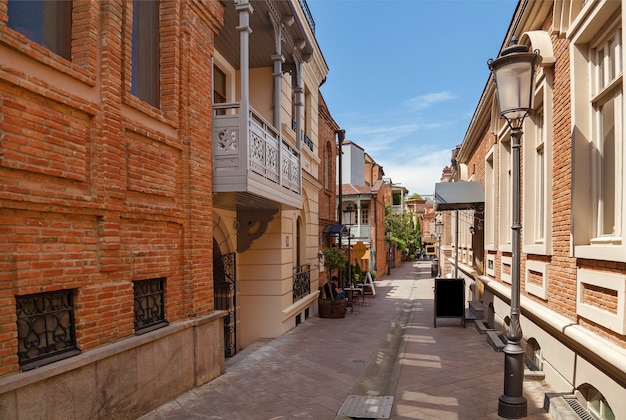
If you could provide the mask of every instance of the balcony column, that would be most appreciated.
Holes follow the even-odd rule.
[[[249,131],[248,122],[250,114],[249,89],[249,36],[252,31],[250,27],[250,15],[255,11],[248,0],[240,0],[234,5],[239,14],[239,24],[236,29],[240,32],[240,89],[239,130],[239,135],[240,139],[248,139],[249,135]],[[247,150],[241,150],[243,156],[248,156],[248,140],[239,142],[240,147]],[[246,167],[245,170],[250,169]]]
[[[302,168],[302,148],[301,146],[303,139],[302,108],[304,103],[303,99],[304,93],[302,77],[302,63],[294,56],[295,62],[294,70],[292,73],[292,84],[295,95],[295,115],[294,117],[296,121],[296,148],[299,153],[299,167]],[[299,175],[299,188],[301,191],[302,185],[302,177]]]
[[[283,39],[282,28],[283,24],[289,25],[289,22],[293,22],[293,20],[288,20],[284,23],[279,22],[272,18],[272,22],[275,34],[275,54],[271,56],[273,63],[273,71],[272,75],[274,79],[273,106],[273,122],[275,127],[280,131],[282,131],[282,123],[281,110],[283,63],[285,62],[285,58],[282,53],[282,47]]]

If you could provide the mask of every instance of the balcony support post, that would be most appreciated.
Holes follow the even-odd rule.
[[[299,153],[299,158],[300,160],[299,167],[302,168],[302,146],[303,137],[302,110],[304,102],[303,99],[304,93],[302,77],[302,63],[294,56],[295,64],[294,71],[292,74],[292,83],[295,96],[295,116],[294,116],[296,123],[296,148]],[[301,191],[302,185],[302,177],[299,175],[299,188]]]
[[[250,136],[248,124],[250,116],[249,85],[249,36],[251,32],[250,21],[250,16],[254,11],[254,9],[248,0],[240,0],[234,5],[239,14],[239,23],[236,29],[239,31],[240,37],[240,91],[239,124],[239,136],[241,140],[239,144],[241,148],[240,152],[244,156],[248,156],[249,140]],[[247,164],[246,171],[249,170],[249,159],[246,159]]]
[[[281,105],[282,89],[283,63],[285,62],[285,58],[282,53],[283,34],[282,33],[282,23],[277,21],[270,13],[275,34],[275,53],[271,57],[273,64],[273,71],[272,75],[274,79],[273,106],[273,122],[275,127],[280,131],[282,131]]]

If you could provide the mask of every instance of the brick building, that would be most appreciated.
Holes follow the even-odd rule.
[[[79,418],[133,418],[184,391],[215,378],[224,370],[224,357],[260,338],[276,337],[317,312],[318,188],[318,89],[328,70],[315,40],[313,20],[303,1],[254,2],[186,1],[119,1],[27,2],[0,0],[0,313],[0,418],[74,417]]]
[[[518,5],[502,47],[513,37],[540,54],[542,60],[535,79],[533,112],[524,121],[521,149],[521,322],[527,367],[541,371],[553,390],[574,395],[577,404],[596,418],[619,418],[626,410],[626,267],[624,171],[625,167],[623,85],[624,56],[622,52],[624,1],[574,2],[537,2],[522,0]],[[494,82],[490,78],[479,102],[462,144],[455,157],[454,181],[481,181],[485,191],[484,216],[470,209],[457,218],[462,235],[455,247],[459,256],[459,271],[471,288],[471,298],[488,327],[503,332],[509,319],[512,263],[511,227],[512,197],[511,170],[511,129],[498,116]],[[473,253],[484,253],[484,260],[477,265]],[[447,233],[457,221],[449,219]]]
[[[337,138],[338,125],[332,117],[328,108],[321,94],[320,93],[319,104],[319,142],[318,155],[320,163],[318,169],[318,177],[321,187],[319,190],[319,210],[318,214],[319,226],[318,232],[319,238],[319,252],[325,247],[338,244],[340,231],[330,229],[334,225],[338,225],[339,221],[337,213],[337,167],[336,167],[338,147]],[[327,273],[320,269],[319,285],[323,284],[326,281],[324,277]]]
[[[379,165],[357,144],[347,139],[342,145],[342,179],[340,180],[342,188],[341,207],[342,214],[341,219],[343,224],[350,225],[351,245],[361,242],[366,246],[367,251],[362,259],[356,260],[351,254],[352,264],[358,264],[363,271],[373,270],[379,277],[388,271],[389,255],[389,245],[385,240],[385,207],[391,204],[392,197],[391,193],[392,185],[382,178],[384,174],[383,168]],[[346,211],[349,207],[353,209],[352,220],[350,220]],[[347,250],[348,240],[343,237],[343,245]]]

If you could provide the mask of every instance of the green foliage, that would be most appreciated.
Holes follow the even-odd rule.
[[[385,232],[392,231],[392,236],[391,240],[397,244],[397,249],[404,251],[409,251],[409,253],[414,253],[421,241],[421,230],[419,227],[419,222],[416,226],[411,215],[406,212],[392,212],[390,206],[385,213]]]
[[[324,267],[328,272],[327,276],[329,280],[333,271],[343,269],[347,263],[347,259],[341,249],[337,247],[329,247],[323,249],[318,255],[319,258],[323,258]]]
[[[361,268],[360,265],[356,264],[352,266],[351,273],[352,277],[351,282],[354,285],[362,280],[363,276],[363,273]]]
[[[416,199],[422,199],[422,198],[419,193],[415,193],[411,194],[407,199],[409,200]]]

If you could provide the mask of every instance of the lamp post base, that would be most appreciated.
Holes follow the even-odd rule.
[[[523,418],[527,416],[527,400],[523,397],[511,397],[504,395],[500,395],[498,403],[498,415],[503,418],[516,419]]]
[[[505,360],[504,379],[504,393],[499,397],[498,410],[498,415],[503,418],[516,419],[527,417],[527,401],[523,394],[524,364],[524,352],[518,342],[509,340],[507,345],[504,349]],[[519,325],[516,321],[518,316],[513,316],[510,327],[515,330],[515,326]],[[521,336],[521,330],[516,333],[516,336]]]

